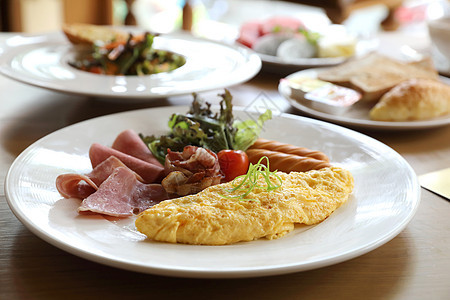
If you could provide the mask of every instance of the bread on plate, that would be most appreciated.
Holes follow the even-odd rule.
[[[438,80],[438,74],[434,67],[429,59],[418,62],[411,63],[398,61],[378,53],[371,53],[366,56],[352,60],[324,71],[319,74],[319,79],[330,82],[357,90],[362,94],[362,101],[374,101],[379,100],[382,95],[401,82],[413,78],[418,78]]]
[[[378,121],[409,121],[430,119],[445,115],[450,114],[450,86],[439,81],[426,79],[410,79],[399,84],[386,93],[374,107],[370,111],[370,119]]]
[[[75,23],[73,24],[64,24],[62,28],[64,33],[70,42],[74,44],[82,44],[91,45],[96,42],[100,42],[106,44],[112,42],[126,42],[129,36],[127,32],[122,31],[109,26],[105,26],[88,24]]]

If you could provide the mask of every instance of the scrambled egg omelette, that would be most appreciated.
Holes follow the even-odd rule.
[[[287,173],[279,172],[270,175],[270,180],[276,180],[275,175],[282,180],[281,186],[273,190],[257,187],[242,199],[234,198],[236,192],[231,190],[236,183],[230,182],[209,187],[199,193],[175,199],[164,201],[141,213],[135,222],[137,229],[151,239],[157,241],[176,243],[211,245],[221,245],[254,240],[260,238],[274,239],[280,237],[293,230],[296,223],[311,225],[321,222],[348,199],[354,187],[354,180],[350,172],[338,167],[329,167],[302,173],[296,172]],[[261,175],[258,181],[258,186],[264,185],[265,178]]]

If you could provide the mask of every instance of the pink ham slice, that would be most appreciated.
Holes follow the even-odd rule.
[[[98,187],[88,176],[81,174],[74,174],[63,174],[58,176],[56,180],[56,187],[59,193],[65,198],[74,198],[83,199],[87,197],[96,191]]]
[[[118,158],[112,156],[107,159],[98,165],[88,174],[63,174],[58,176],[56,180],[56,185],[57,189],[62,196],[66,198],[75,198],[84,199],[97,190],[101,183],[103,183],[113,172],[116,167],[126,167]],[[139,175],[134,173],[138,180],[143,181],[143,180]]]
[[[130,129],[129,129],[120,133],[116,138],[112,145],[112,148],[119,151],[142,160],[147,162],[151,164],[157,165],[162,167],[161,163],[155,158],[151,152],[148,147],[142,140],[136,132]]]
[[[78,210],[81,213],[98,213],[116,217],[127,217],[139,213],[163,200],[168,199],[167,193],[160,184],[145,184],[137,180],[133,172],[124,167],[117,167],[114,171],[99,187],[97,191],[84,199]]]
[[[125,164],[129,168],[141,176],[146,183],[151,183],[160,182],[164,175],[164,167],[161,166],[161,164],[157,165],[144,161],[140,159],[124,153],[115,149],[95,143],[90,147],[89,154],[90,159],[93,167],[94,168],[102,162],[107,159],[111,156],[115,156]]]

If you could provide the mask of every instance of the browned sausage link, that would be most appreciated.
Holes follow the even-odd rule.
[[[319,151],[309,149],[275,141],[259,138],[255,142],[249,149],[263,149],[285,153],[295,155],[306,157],[314,158],[315,159],[324,161],[329,162],[329,158],[323,153]]]
[[[328,162],[308,157],[304,157],[285,153],[272,151],[263,149],[248,149],[246,152],[249,159],[250,163],[255,164],[264,156],[268,157],[269,161],[269,168],[271,172],[276,170],[288,173],[292,171],[297,172],[305,172],[311,170],[316,170],[331,166]],[[262,163],[266,164],[266,160],[263,160]]]

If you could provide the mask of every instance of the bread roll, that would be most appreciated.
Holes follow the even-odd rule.
[[[432,119],[450,113],[450,86],[438,81],[423,79],[412,79],[402,82],[393,88],[383,96],[380,100],[370,111],[370,119],[378,121],[408,121]]]

